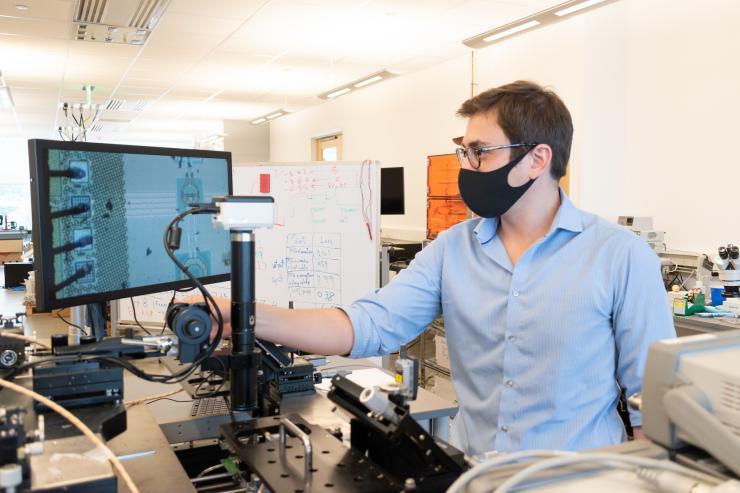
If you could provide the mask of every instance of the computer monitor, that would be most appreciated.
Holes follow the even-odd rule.
[[[88,304],[188,287],[192,284],[167,255],[163,245],[163,234],[169,222],[179,213],[198,203],[208,202],[215,196],[231,194],[231,155],[227,152],[29,139],[29,147],[33,224],[34,263],[37,306],[41,311]],[[181,245],[176,255],[204,284],[230,280],[230,233],[212,227],[210,215],[194,215],[184,219]]]
[[[381,201],[381,214],[393,214],[398,215],[405,214],[404,174],[404,167],[388,167],[386,168],[381,168],[381,185],[380,189]]]

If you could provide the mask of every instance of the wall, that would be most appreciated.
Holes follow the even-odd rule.
[[[228,120],[224,120],[224,132],[223,149],[232,153],[232,164],[257,162],[258,161],[269,161],[270,157],[270,150],[269,146],[270,138],[270,123],[266,123],[258,125],[253,125],[248,121]]]
[[[271,122],[271,136],[270,159],[277,162],[311,160],[311,138],[339,131],[343,131],[343,159],[348,160],[377,159],[385,166],[405,166],[406,212],[405,216],[383,216],[383,230],[400,230],[407,235],[425,236],[426,190],[426,155],[454,152],[454,145],[450,139],[464,132],[464,121],[453,116],[460,102],[465,99],[468,90],[463,75],[469,72],[466,59],[457,59],[424,71],[389,80],[356,93]],[[451,73],[461,77],[449,77]]]
[[[553,87],[570,107],[576,128],[572,161],[571,194],[578,205],[612,220],[621,214],[654,216],[656,229],[666,230],[670,248],[710,252],[720,243],[739,242],[740,222],[736,213],[717,212],[726,204],[731,207],[738,167],[730,147],[740,128],[740,69],[735,52],[740,43],[740,32],[734,28],[740,13],[740,2],[729,0],[681,0],[623,0],[567,20],[526,33],[477,52],[477,76],[480,90],[516,79],[530,79]],[[404,165],[407,169],[407,215],[383,217],[383,229],[417,236],[425,227],[426,155],[453,152],[450,138],[463,133],[465,123],[453,114],[469,93],[469,57],[463,57],[414,73],[390,80],[308,110],[271,122],[271,161],[310,160],[310,138],[335,131],[344,132],[344,159],[378,158],[386,165]]]

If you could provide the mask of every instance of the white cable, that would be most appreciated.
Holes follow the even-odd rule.
[[[496,489],[496,493],[507,493],[533,475],[541,471],[580,463],[593,463],[612,468],[622,468],[635,469],[639,467],[672,471],[685,476],[696,478],[703,482],[717,484],[717,480],[706,475],[699,473],[665,460],[660,460],[610,453],[586,453],[565,457],[560,457],[539,462],[532,465],[520,471],[509,478]]]
[[[637,469],[636,474],[639,478],[649,483],[662,492],[669,493],[708,493],[712,489],[694,478],[690,478],[686,476],[669,471],[641,467]]]
[[[114,453],[82,422],[75,416],[67,410],[55,402],[37,393],[1,378],[0,379],[0,386],[29,397],[39,402],[66,419],[83,433],[86,437],[92,441],[94,445],[101,449],[113,468],[117,474],[124,482],[131,493],[140,493],[137,487],[130,476]]]
[[[522,460],[531,459],[559,457],[561,456],[575,454],[572,452],[559,451],[551,450],[529,450],[500,455],[479,464],[467,471],[457,478],[448,489],[446,493],[458,493],[464,490],[470,482],[491,469],[497,467]]]

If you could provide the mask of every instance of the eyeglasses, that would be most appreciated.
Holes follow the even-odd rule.
[[[456,156],[461,166],[464,166],[466,162],[474,169],[478,169],[480,166],[480,159],[482,154],[500,149],[525,147],[534,148],[539,144],[507,144],[505,145],[500,145],[480,147],[471,147],[465,148],[461,147],[456,149]]]

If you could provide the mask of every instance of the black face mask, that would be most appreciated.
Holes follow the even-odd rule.
[[[462,199],[471,211],[481,217],[488,218],[498,217],[506,212],[518,201],[534,182],[531,178],[527,183],[518,187],[512,187],[508,182],[508,177],[511,170],[528,154],[524,153],[503,167],[489,172],[483,172],[461,169],[458,178],[458,185]]]

